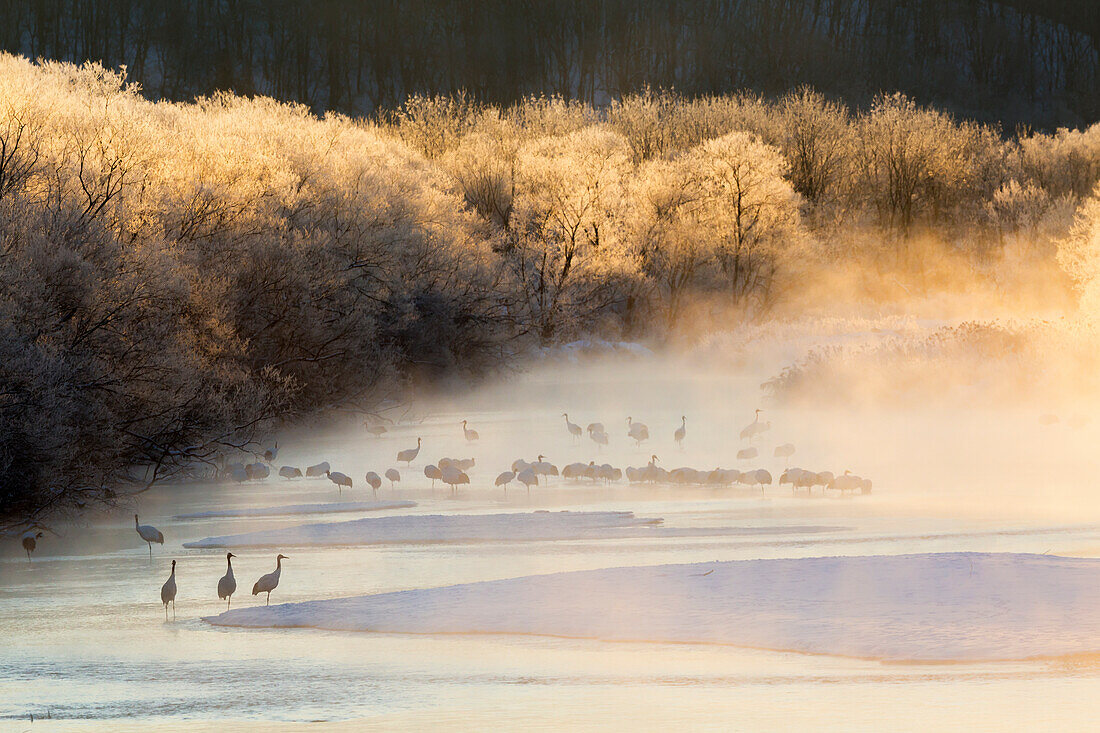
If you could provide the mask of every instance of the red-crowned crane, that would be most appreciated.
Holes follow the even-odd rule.
[[[29,563],[31,560],[31,554],[36,548],[36,540],[42,538],[43,534],[41,531],[35,532],[31,530],[23,534],[21,541],[22,547],[26,552]]]
[[[642,442],[649,439],[649,434],[648,427],[644,424],[639,422],[637,423],[633,422],[631,417],[628,417],[628,436],[635,441],[637,446],[640,446]]]
[[[171,602],[173,609],[173,620],[175,617],[175,601],[177,590],[175,575],[176,561],[172,560],[170,576],[161,588],[161,600],[164,606],[166,621],[168,620],[168,606]]]
[[[290,558],[281,554],[277,555],[277,568],[272,572],[261,576],[254,586],[252,591],[252,595],[257,595],[262,592],[267,594],[267,606],[270,602],[270,593],[276,589],[279,584],[281,573],[281,560]]]
[[[229,608],[232,594],[236,591],[237,586],[232,567],[231,560],[236,556],[232,553],[227,553],[227,572],[218,582],[217,590],[219,599],[227,600],[227,609]]]
[[[568,417],[567,413],[563,413],[562,415],[565,419],[567,430],[568,432],[575,441],[582,436],[583,432],[580,426],[571,422]]]
[[[411,465],[411,462],[416,459],[421,447],[421,438],[418,436],[417,443],[417,447],[398,451],[396,458],[398,462],[405,462],[407,466]]]
[[[326,471],[326,475],[338,488],[338,493],[342,493],[342,488],[346,486],[350,489],[353,487],[353,482],[351,478],[345,474],[338,472]]]
[[[142,540],[146,541],[149,547],[150,561],[151,559],[151,544],[155,542],[163,545],[164,541],[163,534],[154,527],[147,525],[140,525],[138,521],[138,514],[134,515],[136,533],[137,532]]]
[[[464,435],[466,440],[471,442],[479,440],[479,435],[477,431],[467,427],[467,420],[463,420],[462,423]]]
[[[674,439],[678,446],[682,449],[682,445],[683,441],[686,436],[686,416],[682,416],[681,420],[682,420],[681,426],[674,432]]]

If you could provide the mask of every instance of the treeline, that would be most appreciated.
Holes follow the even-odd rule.
[[[1042,128],[1079,125],[1100,118],[1098,63],[1098,12],[1092,0],[559,0],[372,0],[0,0],[0,48],[29,56],[77,62],[94,60],[114,69],[124,64],[150,97],[184,101],[222,89],[308,104],[314,110],[362,114],[399,105],[410,95],[466,92],[478,101],[506,105],[531,95],[552,95],[598,104],[650,87],[675,88],[689,96],[720,94],[746,89],[775,96],[804,84],[861,104],[881,90],[900,90],[916,100],[1013,128],[1020,123]]]
[[[116,491],[184,471],[251,442],[272,420],[316,410],[365,411],[412,380],[486,374],[529,348],[586,335],[659,339],[809,307],[999,282],[998,287],[1065,276],[1056,256],[1078,207],[1100,179],[1100,128],[1005,138],[996,130],[888,94],[857,110],[804,88],[772,102],[748,94],[694,99],[649,90],[602,107],[541,96],[507,107],[485,106],[465,97],[417,97],[373,120],[313,115],[305,106],[220,94],[190,103],[149,102],[118,73],[94,65],[42,64],[0,55],[0,370],[0,517],[10,521],[115,498]],[[1066,271],[1083,287],[1094,261],[1087,236]]]

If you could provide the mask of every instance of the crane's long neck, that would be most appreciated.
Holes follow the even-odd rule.
[[[233,572],[231,560],[231,558],[227,558],[227,574],[231,576],[232,576]]]

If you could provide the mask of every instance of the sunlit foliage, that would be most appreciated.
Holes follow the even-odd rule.
[[[1072,212],[1098,181],[1093,129],[1007,139],[1000,131],[886,94],[862,111],[803,88],[772,101],[750,94],[692,99],[650,88],[601,108],[550,96],[498,109],[464,97],[413,96],[400,109],[371,120],[316,116],[303,106],[223,93],[185,104],[147,101],[120,71],[0,56],[0,515],[11,518],[113,499],[115,491],[188,469],[249,442],[273,420],[315,410],[366,410],[413,379],[483,375],[525,349],[587,334],[663,339],[821,304],[905,297],[918,290],[1020,282],[1032,271],[1042,278],[1060,263],[1087,297],[1096,279],[1097,198],[1087,199],[1067,237]]]

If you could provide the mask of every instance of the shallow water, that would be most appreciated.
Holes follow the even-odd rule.
[[[532,491],[490,488],[493,478],[517,457],[546,452],[559,466],[577,460],[643,465],[654,451],[666,466],[737,467],[732,431],[752,417],[754,380],[692,375],[627,367],[634,377],[590,368],[529,375],[504,387],[438,402],[374,440],[357,427],[302,429],[280,437],[279,463],[302,465],[326,459],[356,479],[357,487],[340,495],[326,479],[234,485],[202,483],[164,485],[135,500],[142,521],[162,529],[167,541],[149,553],[134,531],[131,510],[96,517],[44,538],[31,564],[9,540],[0,559],[0,728],[35,730],[199,729],[260,728],[319,720],[354,731],[366,728],[623,728],[879,730],[1089,728],[1100,688],[1100,662],[1092,658],[973,664],[914,665],[707,645],[611,642],[498,635],[410,635],[223,629],[200,620],[225,608],[214,592],[225,565],[224,551],[182,549],[185,541],[251,530],[401,513],[479,513],[538,509],[620,509],[660,518],[673,527],[827,525],[841,529],[816,534],[291,548],[273,602],[292,602],[577,569],[734,559],[948,551],[1016,551],[1089,556],[1100,554],[1100,513],[1074,474],[1093,470],[1089,434],[1038,432],[1030,413],[881,415],[772,413],[775,428],[762,445],[794,441],[798,466],[842,471],[846,466],[875,477],[875,494],[852,498],[800,498],[774,486],[766,492],[635,486],[587,487],[558,482]],[[377,513],[175,520],[173,515],[204,510],[374,498],[361,484],[364,471],[389,468],[396,450],[414,445],[419,434],[426,447],[396,489],[383,488],[379,497],[416,500],[417,508]],[[471,484],[457,493],[430,488],[421,467],[443,455],[478,457]],[[264,602],[247,593],[256,577],[273,569],[275,550],[237,552],[235,608]],[[603,419],[614,444],[599,454],[589,441],[571,442],[559,412],[570,405],[576,423]],[[172,559],[178,560],[178,612],[165,623],[158,593]],[[654,433],[649,445],[633,448],[625,439],[626,404]],[[681,413],[688,413],[688,439],[682,452],[669,439]],[[457,422],[470,418],[483,440],[467,446]],[[778,474],[783,465],[767,456],[756,462]]]

